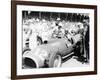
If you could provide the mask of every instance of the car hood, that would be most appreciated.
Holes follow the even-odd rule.
[[[64,53],[67,48],[66,44],[69,42],[65,39],[52,39],[50,40],[49,40],[47,44],[40,45],[36,47],[33,51],[34,53],[38,52],[38,54],[42,52],[40,51],[44,51],[48,53],[54,53],[59,52]]]

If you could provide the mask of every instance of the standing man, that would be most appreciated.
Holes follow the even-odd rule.
[[[83,19],[84,32],[84,39],[85,37],[84,42],[85,42],[84,49],[85,47],[84,57],[86,57],[86,61],[89,62],[89,19],[85,19],[84,21]]]

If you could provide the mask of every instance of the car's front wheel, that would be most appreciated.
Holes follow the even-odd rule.
[[[61,55],[57,53],[53,53],[53,55],[52,53],[49,59],[49,65],[48,63],[49,67],[60,67],[62,62]]]

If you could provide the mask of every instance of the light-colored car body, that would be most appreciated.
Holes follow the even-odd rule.
[[[30,51],[26,51],[23,55],[24,62],[25,64],[25,58],[26,60],[30,59],[35,62],[34,63],[34,64],[36,68],[40,68],[46,65],[48,65],[48,67],[54,67],[53,63],[54,64],[52,61],[54,61],[54,59],[56,59],[56,56],[57,58],[58,60],[59,58],[59,62],[60,61],[56,67],[59,67],[61,64],[61,58],[71,53],[72,52],[73,52],[75,45],[76,44],[72,44],[72,46],[69,40],[68,42],[68,39],[64,38],[60,39],[53,39],[49,41],[48,42],[48,43],[37,46],[36,48]],[[29,65],[32,64],[31,62]],[[60,55],[58,56],[55,55]]]

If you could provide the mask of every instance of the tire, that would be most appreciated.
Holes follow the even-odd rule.
[[[26,47],[23,49],[22,55],[25,53],[27,53],[32,50]],[[22,57],[22,68],[24,69],[25,68],[24,59]]]
[[[58,53],[52,53],[49,59],[49,61],[48,65],[50,68],[55,67],[60,67],[62,62],[61,55]]]
[[[31,49],[26,47],[26,48],[23,49],[23,53],[21,54],[24,54],[24,52],[29,51],[31,51]]]

